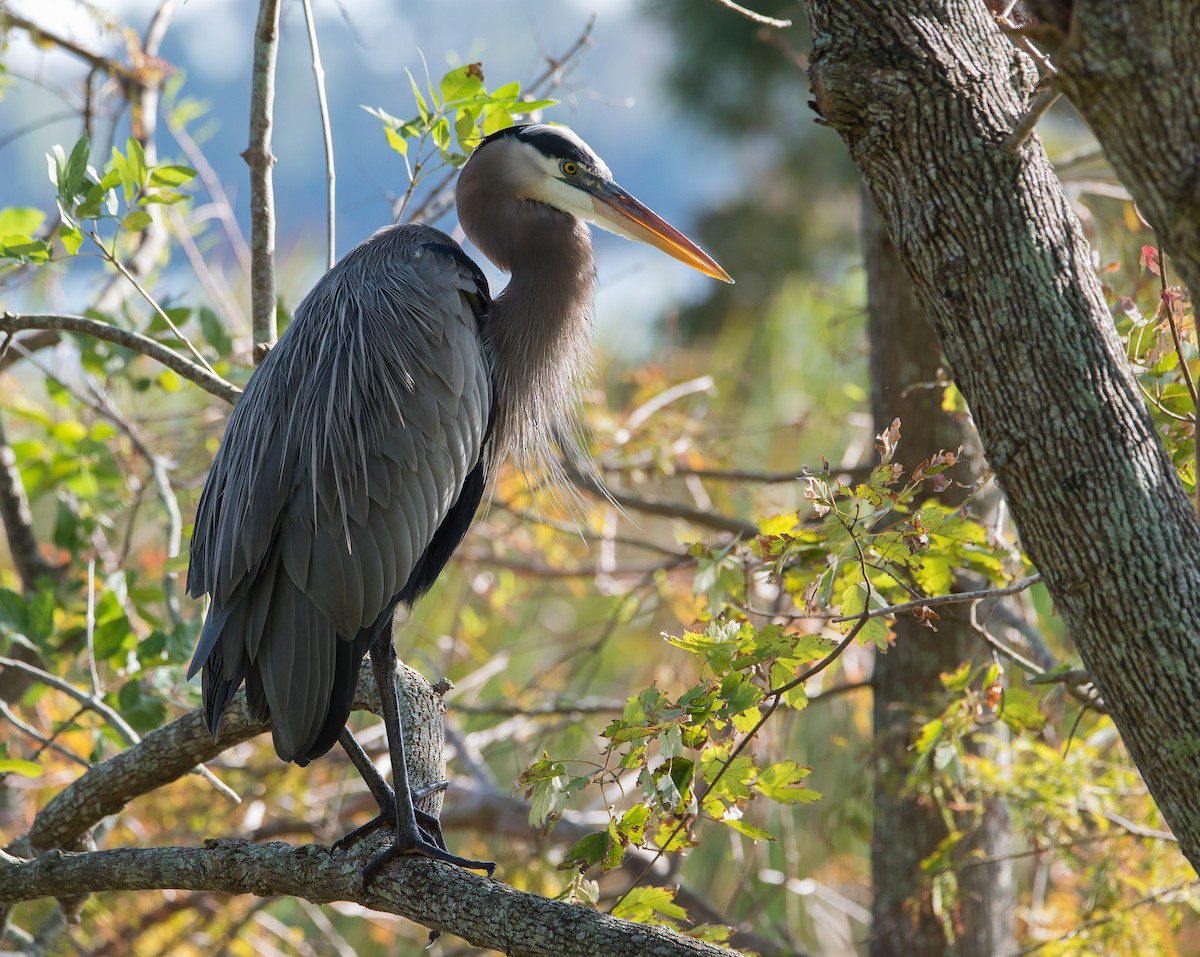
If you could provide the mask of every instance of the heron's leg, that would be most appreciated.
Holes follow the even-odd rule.
[[[334,843],[332,850],[344,850],[385,825],[394,824],[396,813],[394,792],[347,726],[340,734],[338,740],[358,772],[368,786],[380,809],[380,814],[366,824],[348,833]],[[414,806],[418,825],[442,850],[446,847],[440,824],[435,816]],[[416,801],[427,795],[446,788],[449,783],[442,781],[423,787],[413,796]]]
[[[414,854],[472,869],[486,870],[489,875],[494,871],[495,863],[466,859],[452,855],[422,834],[412,799],[405,756],[405,746],[399,708],[399,692],[396,671],[396,653],[389,634],[378,639],[371,649],[372,667],[380,698],[383,719],[388,738],[393,772],[396,834],[392,846],[377,854],[363,869],[364,882],[368,884],[377,872],[395,857],[405,854]]]

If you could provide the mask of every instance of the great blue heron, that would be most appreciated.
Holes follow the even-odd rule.
[[[512,280],[493,301],[483,273],[448,235],[422,224],[385,227],[347,254],[303,299],[286,331],[252,376],[231,417],[200,500],[191,545],[188,592],[212,598],[188,676],[203,668],[203,709],[213,735],[238,688],[245,682],[251,715],[269,720],[278,757],[304,766],[341,741],[380,804],[380,815],[370,826],[395,823],[395,841],[364,868],[365,880],[396,854],[413,853],[491,872],[491,865],[448,854],[435,818],[414,810],[407,780],[391,625],[397,605],[410,605],[428,590],[471,524],[492,466],[504,454],[541,452],[570,399],[573,379],[584,370],[595,266],[586,220],[634,240],[649,243],[714,278],[733,281],[711,257],[616,184],[604,162],[575,134],[561,127],[532,125],[508,128],[483,139],[460,174],[456,197],[463,232]],[[395,784],[394,795],[346,728],[362,659],[369,652],[379,689]]]

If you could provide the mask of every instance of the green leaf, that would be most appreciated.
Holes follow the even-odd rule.
[[[516,105],[519,108],[513,111],[519,115],[525,115],[557,105],[559,101],[554,99],[545,99],[541,100],[530,100],[528,101],[518,100]]]
[[[483,89],[483,75],[480,62],[460,66],[447,72],[440,81],[440,90],[442,99],[445,104],[449,104],[453,101],[464,100],[476,97]]]
[[[50,431],[50,435],[57,441],[72,447],[88,436],[88,428],[81,423],[73,420],[56,422]]]
[[[147,182],[149,173],[143,148],[138,140],[131,136],[127,141],[126,152],[130,175],[137,187],[143,187]]]
[[[650,809],[645,803],[639,803],[624,813],[616,827],[618,833],[623,840],[636,846],[643,844],[645,826],[650,816]]]
[[[518,778],[518,784],[526,786],[525,797],[531,800],[529,816],[530,823],[535,827],[541,828],[554,821],[560,816],[566,798],[565,785],[567,778],[565,764],[552,761],[544,751],[542,759],[535,763]]]
[[[1006,723],[1016,731],[1037,732],[1043,728],[1046,722],[1046,716],[1041,712],[1037,698],[1029,689],[1019,688],[1007,688],[1002,695],[1000,715]]]
[[[468,109],[461,109],[456,112],[455,121],[455,137],[460,148],[464,151],[470,151],[476,141],[476,117]]]
[[[224,324],[214,311],[206,306],[201,306],[198,316],[202,333],[205,339],[221,357],[225,357],[233,350],[233,339],[226,330]]]
[[[76,143],[73,148],[59,183],[59,197],[69,205],[73,204],[75,197],[82,192],[90,154],[90,143],[88,137],[85,133]]]
[[[441,153],[445,153],[449,152],[452,144],[450,123],[447,117],[441,116],[431,125],[431,134],[435,144]]]
[[[51,248],[46,242],[27,236],[13,234],[0,236],[0,258],[13,259],[21,262],[36,263],[42,263],[49,260]]]
[[[599,863],[608,851],[610,840],[608,829],[586,835],[570,848],[563,860],[558,866],[558,870],[569,870],[577,867],[582,870]]]
[[[175,187],[185,184],[196,177],[196,171],[188,167],[180,165],[164,165],[153,168],[150,173],[150,184],[154,186]]]
[[[384,130],[385,136],[390,146],[397,152],[405,156],[407,155],[408,145],[407,140],[403,138],[397,130],[390,126],[385,126]]]
[[[30,236],[41,226],[45,219],[45,213],[39,209],[27,207],[9,207],[0,210],[0,237],[15,235]]]
[[[145,693],[138,680],[130,680],[121,687],[117,697],[117,706],[122,717],[140,734],[145,734],[161,726],[165,717],[165,707],[161,701]]]
[[[774,801],[789,805],[813,803],[822,796],[817,792],[801,786],[801,782],[811,773],[811,768],[798,765],[795,761],[785,760],[762,769],[753,785],[754,789],[764,796]]]
[[[0,760],[0,775],[8,773],[14,773],[27,778],[37,778],[43,774],[43,768],[35,762],[18,759],[5,758]]]
[[[411,73],[406,70],[421,120],[427,127],[429,123],[430,113],[426,100]]]
[[[64,220],[59,226],[58,235],[66,253],[70,256],[75,256],[78,252],[82,244],[84,238],[82,233],[75,225]]]
[[[736,817],[726,817],[721,821],[727,826],[759,843],[775,841],[775,837],[765,830]]]
[[[674,902],[675,889],[662,887],[640,886],[632,889],[612,911],[612,916],[640,923],[664,925],[674,927],[674,921],[687,920],[687,910]]]
[[[151,214],[147,211],[143,209],[135,209],[127,214],[124,218],[123,223],[124,228],[131,232],[138,232],[149,226],[153,220]]]

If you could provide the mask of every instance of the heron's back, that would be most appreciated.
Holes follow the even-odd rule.
[[[192,541],[188,588],[194,598],[207,593],[212,600],[188,677],[203,666],[204,708],[212,732],[244,680],[253,713],[272,720],[275,747],[281,758],[305,763],[332,747],[350,711],[361,659],[375,640],[389,637],[393,609],[427,591],[465,533],[484,489],[494,393],[481,341],[490,301],[484,276],[448,236],[427,226],[398,226],[382,230],[353,250],[321,279],[297,309],[291,325],[252,377],[232,416],[200,500]]]

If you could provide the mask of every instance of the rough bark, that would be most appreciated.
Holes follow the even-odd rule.
[[[296,847],[281,843],[254,844],[237,841],[211,841],[204,847],[134,848],[86,853],[53,852],[33,861],[19,861],[0,852],[0,903],[102,891],[168,888],[300,897],[316,903],[351,900],[373,910],[399,914],[428,927],[457,934],[472,943],[518,957],[595,957],[598,953],[647,957],[728,957],[733,952],[656,927],[633,924],[582,906],[545,899],[449,865],[408,858],[390,865],[366,890],[362,885],[361,868],[391,837],[384,833],[342,855],[318,844]]]
[[[1002,35],[980,0],[805,0],[815,28],[811,73],[818,110],[845,140],[862,172],[974,416],[986,453],[1006,495],[1021,534],[1154,797],[1193,865],[1200,861],[1200,716],[1193,705],[1200,690],[1200,527],[1136,389],[1104,301],[1082,230],[1036,136],[1014,151],[1005,144],[1027,106],[1034,77],[1029,64]]]
[[[962,930],[955,941],[948,940],[928,892],[929,878],[919,866],[950,834],[939,808],[904,788],[921,719],[937,714],[946,702],[940,674],[953,671],[964,661],[981,658],[981,646],[960,606],[948,606],[934,632],[910,615],[898,616],[894,628],[896,642],[886,655],[876,655],[873,682],[874,753],[876,764],[872,845],[873,919],[870,953],[876,957],[900,953],[909,957],[988,957],[1014,951],[1015,889],[1011,863],[1012,841],[1007,813],[1002,803],[989,801],[978,824],[961,812],[956,825],[969,832],[960,859],[975,851],[996,863],[964,869],[957,874],[961,893],[952,922]],[[863,195],[862,233],[867,276],[872,406],[877,431],[884,431],[896,416],[903,422],[896,460],[909,472],[922,460],[941,450],[967,449],[965,460],[950,473],[960,485],[969,485],[981,471],[978,443],[967,416],[942,410],[942,390],[927,386],[937,380],[943,364],[937,340],[869,195]],[[974,745],[989,751],[1006,746],[1001,724]],[[964,488],[949,488],[942,500],[962,500]]]
[[[1200,48],[1200,5],[1191,0],[1075,0],[1067,32],[1058,45],[1050,44],[1059,86],[1092,128],[1108,159],[1193,292],[1200,289],[1200,71],[1195,68],[1196,51]]]

